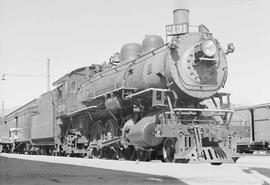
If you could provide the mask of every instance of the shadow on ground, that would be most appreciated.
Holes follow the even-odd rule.
[[[247,169],[243,169],[244,172],[247,173],[252,174],[253,172],[254,171],[268,178],[270,178],[270,169],[264,168],[259,168],[251,167]],[[264,181],[265,182],[261,185],[270,185],[268,182]]]

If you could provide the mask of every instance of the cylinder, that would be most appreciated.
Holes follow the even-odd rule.
[[[155,129],[156,115],[152,115],[154,116],[147,116],[143,118],[133,126],[130,128],[128,136],[129,141],[134,144],[134,145],[145,149],[158,146],[162,142],[163,138],[161,138],[155,137],[154,132],[155,134]]]
[[[173,11],[174,20],[174,24],[189,24],[189,10],[185,9],[177,9]]]

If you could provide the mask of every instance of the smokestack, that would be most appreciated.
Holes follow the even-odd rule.
[[[185,9],[177,9],[173,11],[174,20],[174,24],[189,24],[189,10]]]
[[[189,26],[189,12],[187,0],[176,0],[174,1],[175,3],[174,8],[175,8],[173,12],[174,20],[174,24],[188,24]]]

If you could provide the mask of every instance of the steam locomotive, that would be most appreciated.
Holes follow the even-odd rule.
[[[173,11],[174,17],[174,24],[166,26],[166,42],[158,35],[146,35],[142,44],[134,43],[125,44],[121,49],[120,53],[116,53],[111,57],[109,62],[101,65],[96,64],[74,70],[52,84],[57,88],[44,94],[6,116],[5,122],[0,124],[1,144],[1,151],[8,151],[75,156],[75,155],[92,157],[97,158],[137,160],[147,161],[156,159],[168,162],[209,162],[213,164],[220,164],[224,162],[233,162],[237,160],[235,134],[229,127],[232,111],[218,108],[210,109],[202,102],[210,98],[217,107],[217,102],[221,102],[222,96],[216,93],[225,85],[228,73],[226,55],[233,52],[234,48],[230,43],[226,51],[222,49],[218,40],[214,38],[205,25],[198,26],[195,32],[190,32],[189,19],[189,11],[185,9],[178,9]]]

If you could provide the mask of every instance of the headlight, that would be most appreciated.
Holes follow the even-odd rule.
[[[215,44],[213,40],[207,40],[202,44],[202,48],[205,55],[209,57],[212,57],[216,54],[217,50],[216,44]]]

